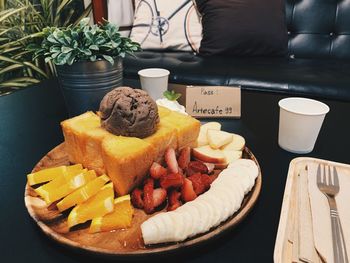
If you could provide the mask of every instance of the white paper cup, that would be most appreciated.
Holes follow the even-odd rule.
[[[291,97],[279,101],[280,112],[279,125],[279,131],[278,142],[280,147],[290,152],[302,154],[311,152],[313,149],[325,116],[329,111],[329,107],[325,104],[316,100],[303,98]]]
[[[168,86],[168,78],[170,73],[168,70],[160,68],[147,68],[149,69],[144,69],[139,71],[138,73],[140,77],[141,85],[142,89],[144,90],[155,100],[162,98],[163,98],[163,93],[167,90]]]

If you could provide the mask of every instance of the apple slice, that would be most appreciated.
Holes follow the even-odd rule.
[[[245,145],[245,139],[241,136],[237,134],[232,133],[233,138],[231,142],[226,145],[222,146],[221,149],[224,150],[231,150],[242,151]]]
[[[208,145],[207,133],[208,129],[216,130],[220,130],[221,128],[221,124],[217,122],[210,122],[203,124],[200,128],[199,137],[198,135],[197,144],[198,147],[206,145]]]
[[[229,164],[225,162],[223,163],[212,163],[206,162],[203,164],[213,166],[213,169],[217,169],[222,170],[227,168]],[[194,160],[198,161],[203,162],[203,161],[197,158],[194,158]]]
[[[226,163],[229,164],[236,160],[241,159],[242,157],[242,151],[232,150],[222,150],[222,151],[224,154],[226,158]]]
[[[219,148],[232,142],[233,138],[233,135],[230,133],[224,131],[218,130],[208,129],[207,134],[207,138],[210,146],[214,149],[219,149]]]
[[[222,150],[223,155],[224,153],[225,159],[226,161],[223,163],[208,163],[206,164],[214,165],[215,169],[219,169],[222,170],[227,168],[229,164],[230,164],[234,161],[242,158],[242,151],[230,150]],[[195,158],[197,160],[202,161],[201,159]]]
[[[214,163],[224,163],[226,162],[226,158],[224,154],[221,150],[217,150],[213,149],[208,145],[204,145],[206,146],[196,147],[198,148],[193,148],[192,153],[194,157],[195,158],[203,162]]]

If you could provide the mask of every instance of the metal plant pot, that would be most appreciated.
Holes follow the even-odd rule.
[[[107,61],[103,60],[92,62],[88,61],[84,62],[77,62],[70,66],[66,65],[56,67],[59,81],[65,100],[69,115],[74,116],[90,110],[97,111],[101,100],[107,92],[114,88],[122,85],[123,75],[123,67],[121,58],[116,58],[113,66]]]

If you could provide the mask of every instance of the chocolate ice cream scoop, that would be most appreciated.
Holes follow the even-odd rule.
[[[157,105],[155,102],[145,91],[128,87],[119,87],[111,91],[105,95],[100,104],[100,114],[102,127],[113,134],[118,135],[143,138],[149,136],[155,132],[159,122],[159,118]]]

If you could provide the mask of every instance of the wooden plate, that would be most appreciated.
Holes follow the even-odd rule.
[[[64,245],[77,249],[87,251],[92,253],[122,258],[130,258],[143,256],[153,254],[163,254],[171,252],[176,252],[183,248],[196,245],[213,238],[237,225],[241,221],[245,218],[254,205],[260,193],[262,182],[262,177],[260,167],[253,153],[246,147],[243,153],[243,158],[251,159],[258,165],[259,173],[253,188],[244,198],[241,208],[227,220],[216,227],[203,234],[195,236],[182,242],[176,243],[170,243],[153,246],[144,246],[142,240],[140,228],[140,224],[150,216],[145,214],[142,210],[135,209],[135,214],[133,218],[133,226],[129,229],[120,230],[93,234],[88,233],[88,225],[83,225],[70,231],[67,226],[66,220],[68,213],[61,214],[54,205],[47,207],[44,201],[38,197],[32,187],[26,184],[25,193],[25,204],[30,215],[41,229],[46,235]],[[46,168],[62,165],[70,165],[68,157],[64,149],[64,144],[60,144],[40,160],[33,170],[33,172]]]

